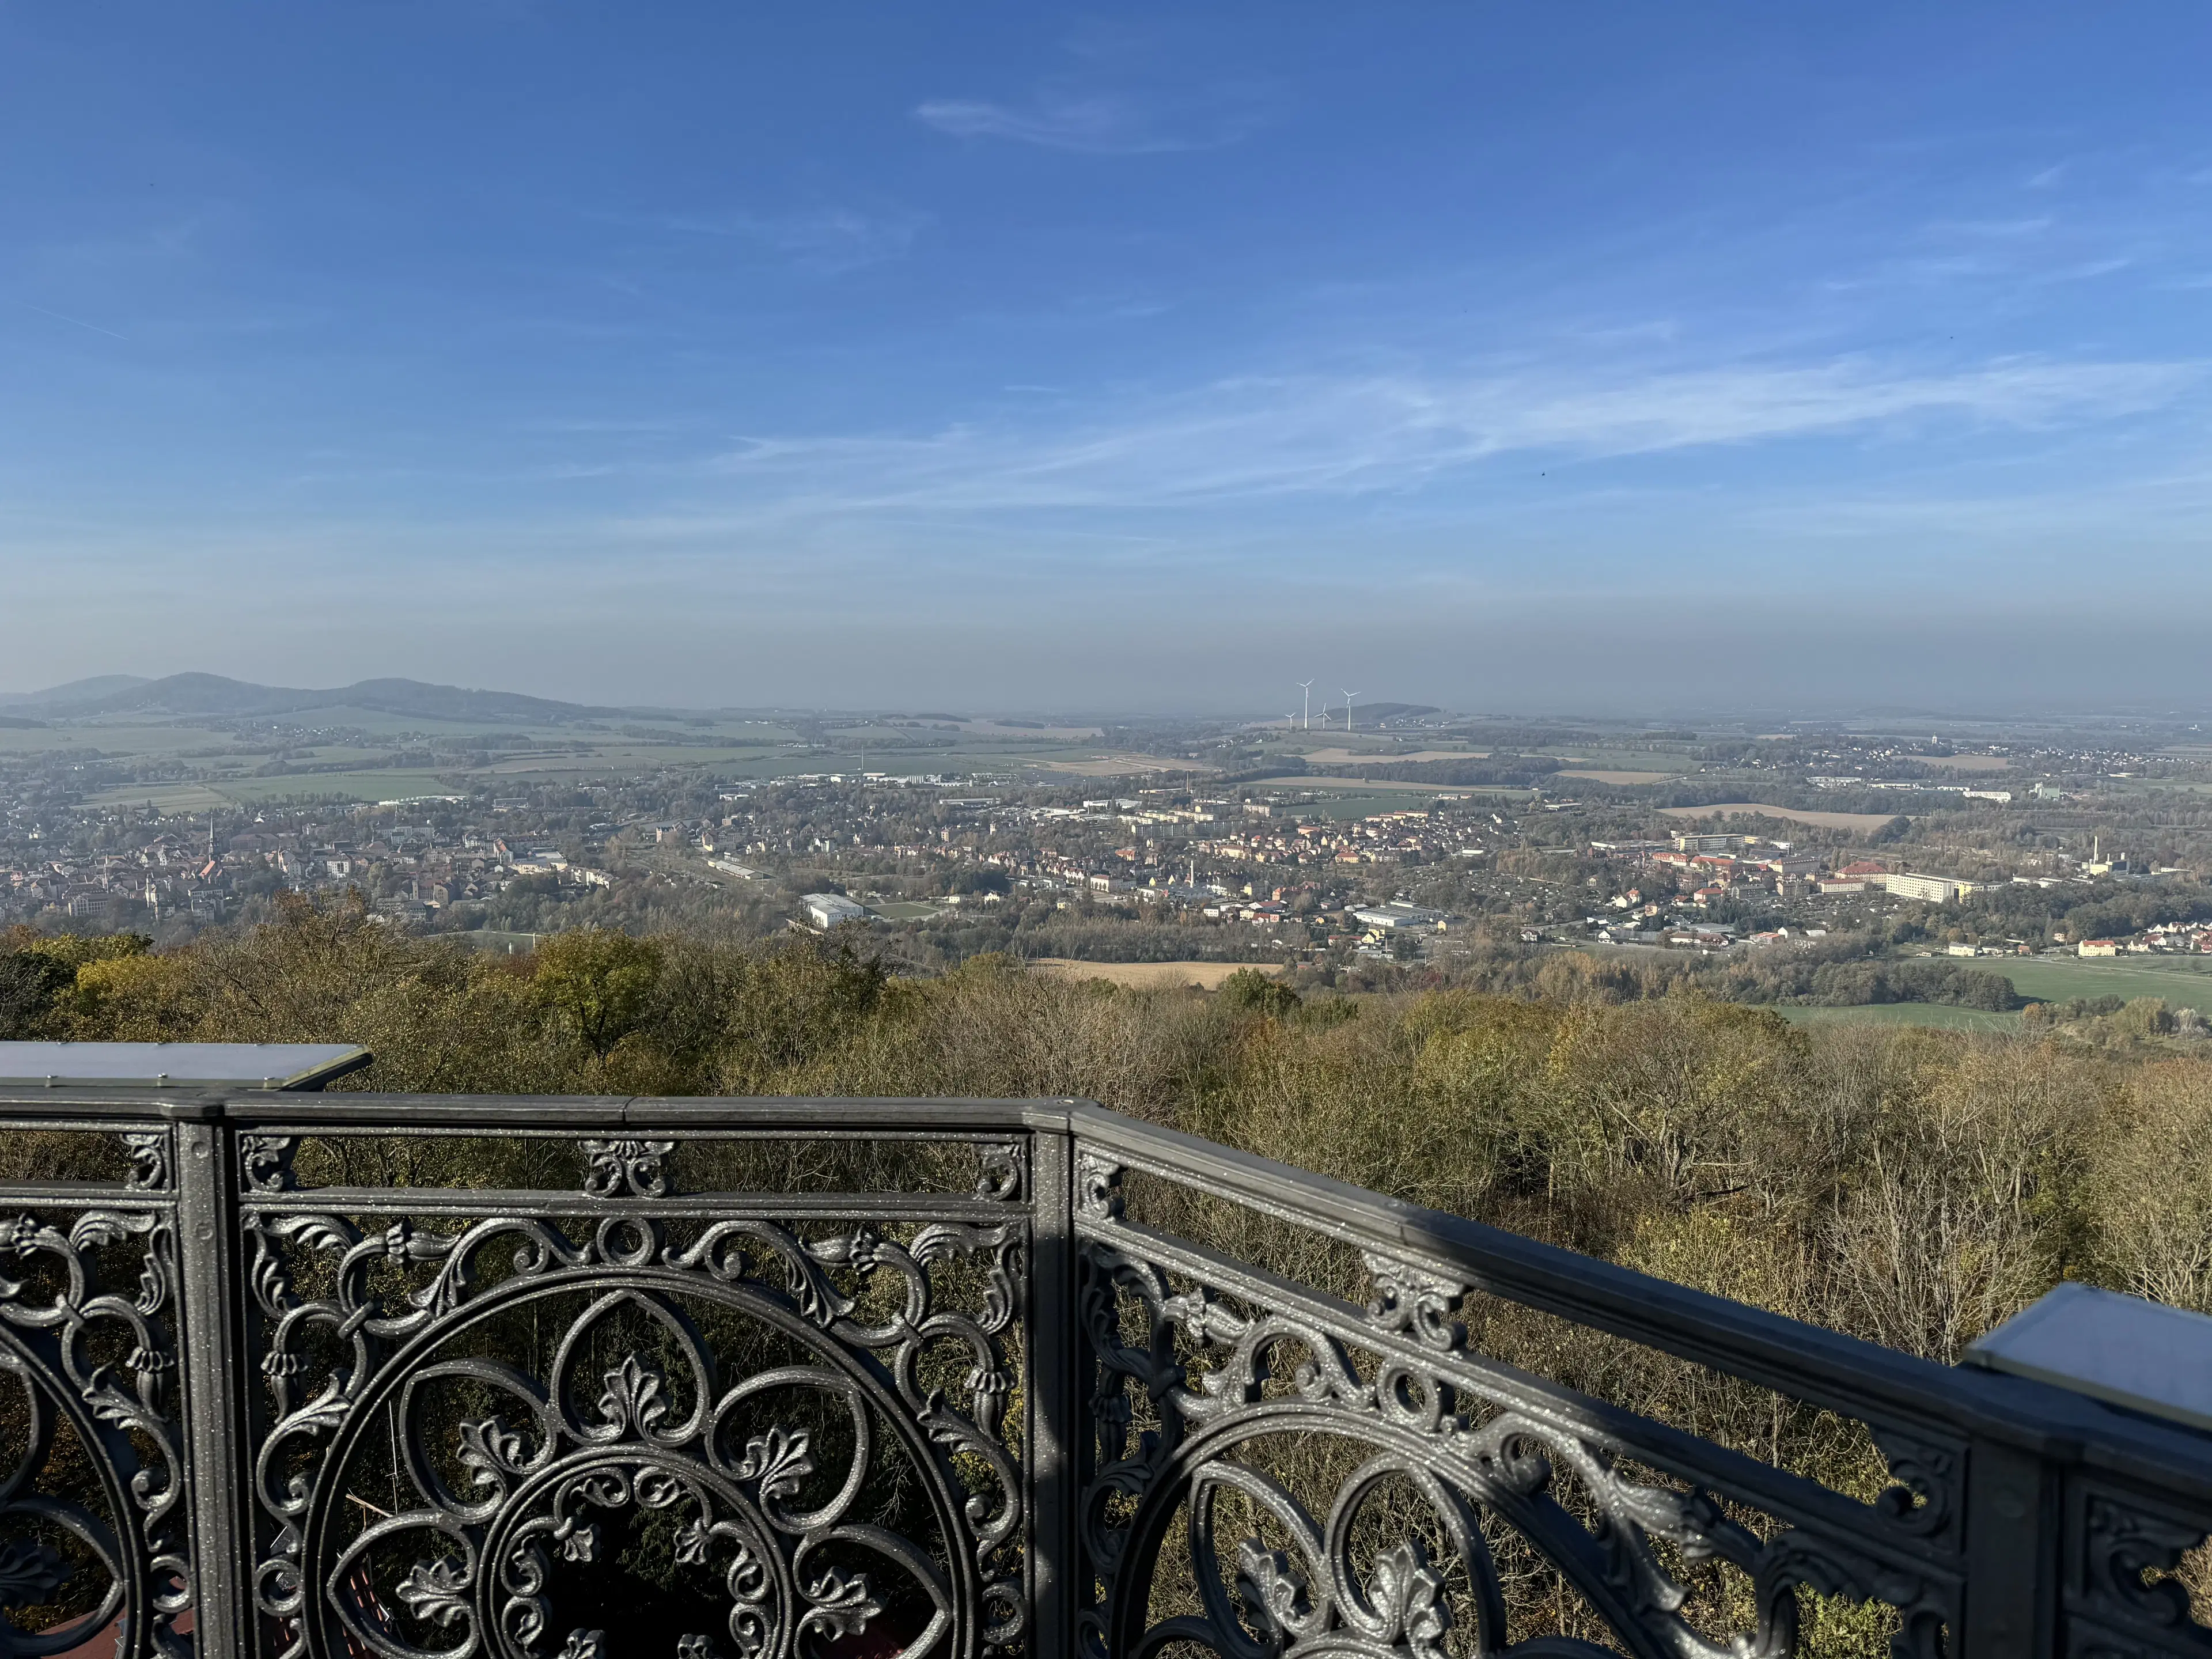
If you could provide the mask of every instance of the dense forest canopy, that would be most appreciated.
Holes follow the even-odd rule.
[[[896,975],[851,942],[793,936],[764,944],[579,929],[520,957],[492,956],[378,925],[360,904],[286,900],[274,923],[156,953],[139,938],[6,935],[0,953],[0,1036],[114,1040],[350,1041],[379,1055],[352,1085],[391,1091],[1081,1097],[1413,1200],[1504,1224],[1941,1358],[2066,1275],[2197,1307],[2212,1308],[2212,1066],[2182,1048],[1871,1027],[1794,1028],[1774,1012],[1715,998],[1698,978],[1556,955],[1499,972],[1495,988],[1348,996],[1239,975],[1218,994],[1048,978],[992,956],[933,977]],[[1835,975],[1923,974],[1930,993],[1980,1006],[1995,977],[1948,963],[1806,963],[1795,967],[1814,996]]]

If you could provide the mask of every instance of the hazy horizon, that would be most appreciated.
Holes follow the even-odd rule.
[[[1429,705],[1440,713],[1467,719],[1664,725],[1705,721],[1724,726],[1767,721],[1802,726],[1856,722],[1866,730],[1887,730],[1886,722],[1951,721],[1972,725],[2119,721],[2212,721],[2212,706],[2151,700],[2063,702],[1959,700],[1940,702],[1869,699],[1776,702],[1742,698],[1697,701],[1501,701],[1480,705],[1449,702]],[[1303,712],[1293,685],[1292,707],[1278,714],[1260,697],[1196,703],[1176,701],[1075,702],[949,698],[865,701],[675,702],[644,697],[581,698],[554,684],[416,681],[465,690],[521,694],[550,701],[634,712],[658,709],[672,714],[923,714],[940,711],[963,719],[1043,715],[1091,721],[1121,720],[1288,721],[1296,726],[1305,712],[1316,733],[1340,728],[1344,706],[1340,688],[1322,699],[1318,681],[1310,710]],[[47,712],[24,701],[77,684],[75,680],[52,686],[0,687],[0,714],[37,716]],[[1356,693],[1356,714],[1424,704],[1387,686]],[[362,682],[307,679],[282,690],[337,693]],[[149,683],[168,677],[124,672],[80,677],[84,683],[113,680]],[[424,716],[426,720],[466,721],[473,716]],[[369,674],[365,680],[415,678]],[[249,685],[269,683],[226,674]]]
[[[483,0],[276,14],[234,3],[55,11],[0,3],[0,683],[21,691],[99,673],[199,672],[307,687],[390,674],[596,703],[1275,713],[1303,679],[1448,708],[1663,714],[1728,706],[2014,711],[2201,706],[2211,611],[2212,132],[2200,79],[2212,18],[2197,7],[1875,6],[1831,17],[1745,4],[1589,16],[1480,7],[1374,15],[1313,6],[967,7],[955,18],[855,4],[781,13]]]

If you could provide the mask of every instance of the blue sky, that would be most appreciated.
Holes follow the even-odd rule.
[[[2212,612],[2212,13],[2201,6],[1118,5],[598,4],[540,1],[0,4],[0,689],[106,672],[201,669],[299,684],[390,672],[601,699],[1261,708],[1309,676],[1471,708],[1936,702],[1995,708],[2203,697]]]

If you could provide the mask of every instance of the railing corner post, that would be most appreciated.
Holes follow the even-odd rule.
[[[1078,1512],[1083,1443],[1080,1341],[1074,1228],[1074,1136],[1072,1129],[1039,1130],[1033,1137],[1032,1265],[1030,1316],[1036,1394],[1030,1410],[1033,1606],[1036,1630],[1027,1650],[1040,1655],[1073,1655],[1077,1649],[1077,1612],[1081,1593]]]
[[[252,1476],[246,1450],[246,1391],[251,1385],[237,1292],[240,1219],[235,1137],[218,1107],[176,1115],[179,1255],[194,1577],[196,1650],[204,1656],[243,1656],[254,1651],[248,1493]]]
[[[2056,1654],[2061,1584],[2061,1539],[2063,1523],[2062,1470],[2051,1457],[1978,1437],[1970,1445],[1963,1519],[1965,1566],[1960,1630],[1953,1633],[1955,1659],[2013,1659]]]

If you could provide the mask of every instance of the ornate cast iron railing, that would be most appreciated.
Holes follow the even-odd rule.
[[[2212,1654],[2185,1584],[2212,1517],[2212,1438],[2022,1378],[1939,1367],[1070,1102],[525,1099],[62,1089],[0,1098],[0,1653],[574,1659],[1156,1654],[1771,1656],[1873,1629],[1906,1659]],[[1887,1472],[1857,1493],[1593,1398],[1526,1365],[1544,1322],[1766,1391]],[[1469,1334],[1514,1330],[1517,1366]]]

